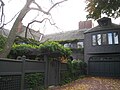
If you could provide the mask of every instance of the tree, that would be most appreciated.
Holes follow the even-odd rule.
[[[6,43],[2,52],[0,52],[0,57],[3,58],[7,57],[7,55],[8,55],[10,51],[14,41],[16,37],[16,35],[19,25],[22,21],[23,19],[30,10],[36,10],[43,13],[43,14],[47,15],[51,15],[50,11],[56,6],[59,5],[59,4],[64,2],[68,0],[63,0],[56,3],[51,6],[48,10],[49,11],[44,11],[40,5],[34,0],[26,0],[26,4],[25,5],[19,13],[19,14],[16,19],[12,27],[8,37]],[[37,6],[35,7],[30,7],[31,4],[35,4]],[[53,0],[50,1],[53,2]]]
[[[0,1],[0,28],[4,27],[3,26],[4,20],[5,17],[4,16],[4,5],[5,5],[3,1],[1,0]]]
[[[101,14],[104,14],[108,16],[109,17],[118,18],[120,15],[120,0],[86,0],[87,6],[85,9],[86,9],[88,13],[87,18],[92,18],[96,20],[97,19],[101,18]]]

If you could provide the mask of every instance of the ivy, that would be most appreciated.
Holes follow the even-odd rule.
[[[40,43],[40,42],[30,38],[26,38],[18,36],[17,36],[14,42],[16,44],[22,44],[22,43],[34,45],[39,45]]]
[[[34,51],[39,48],[39,46],[27,44],[14,44],[12,47],[12,48],[8,57],[11,58],[17,58],[19,56],[24,56],[22,55],[28,56],[29,59],[30,54]]]
[[[32,88],[36,90],[37,89],[38,90],[37,88],[39,87],[39,90],[45,90],[44,89],[44,73],[33,73],[31,74],[26,74],[25,77],[25,82],[26,86],[24,87],[28,88]]]
[[[52,41],[48,41],[42,44],[40,44],[39,49],[41,53],[46,54],[51,54],[52,57],[52,54],[56,53],[57,55],[67,57],[71,55],[71,51],[70,48],[67,48],[57,42]],[[54,56],[54,55],[53,54],[53,56]]]

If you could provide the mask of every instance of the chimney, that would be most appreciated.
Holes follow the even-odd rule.
[[[92,20],[87,20],[89,21],[80,21],[79,24],[79,29],[88,29],[92,28]]]

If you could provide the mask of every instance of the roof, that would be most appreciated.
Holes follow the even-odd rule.
[[[41,38],[41,42],[44,42],[49,40],[50,41],[61,41],[72,40],[79,39],[77,40],[82,39],[84,39],[84,32],[87,30],[85,29],[79,29],[81,30],[76,30],[68,31],[60,33],[51,34],[47,35],[44,35],[42,39]]]
[[[86,31],[85,33],[94,32],[100,31],[113,30],[120,29],[120,25],[119,25],[112,23],[110,18],[104,17],[98,20],[99,25],[93,28]]]
[[[29,38],[33,38],[38,41],[39,41],[41,35],[44,35],[38,31],[36,31],[32,29],[29,29],[31,30],[27,32],[27,37]],[[17,34],[18,36],[25,37],[26,26],[22,26],[21,31],[18,31]],[[6,37],[8,37],[10,30],[6,29],[2,28],[4,29],[0,29],[0,35],[2,35]]]
[[[44,35],[38,31],[32,30],[34,29],[29,29],[27,33],[27,38],[32,38],[38,41],[39,41],[41,35]],[[17,34],[18,36],[25,37],[26,27],[27,26],[22,26],[22,28]]]

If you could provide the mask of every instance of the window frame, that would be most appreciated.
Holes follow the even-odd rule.
[[[118,45],[119,43],[119,32],[115,31],[113,32],[106,32],[102,33],[104,32],[100,33],[93,34],[91,35],[92,37],[91,42],[92,46],[97,46],[110,45]],[[105,36],[106,38],[105,42],[107,43],[104,43],[103,39],[105,38],[102,36],[107,35]],[[117,36],[114,35],[117,34]],[[101,41],[98,41],[99,40]]]

